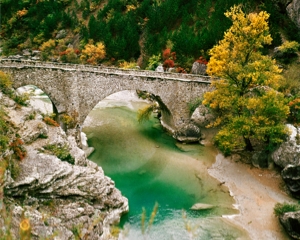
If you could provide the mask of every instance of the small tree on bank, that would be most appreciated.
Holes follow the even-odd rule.
[[[273,60],[268,56],[261,55],[260,49],[266,44],[271,44],[272,39],[269,33],[268,21],[269,15],[263,11],[259,13],[251,13],[247,15],[241,10],[241,6],[235,6],[224,14],[232,20],[233,24],[224,35],[224,39],[211,49],[209,53],[211,57],[207,67],[207,73],[211,76],[219,78],[212,81],[212,91],[205,93],[203,104],[218,112],[218,118],[207,127],[212,127],[221,126],[220,130],[217,134],[215,138],[216,145],[226,154],[230,154],[232,150],[239,148],[244,148],[251,151],[253,150],[253,140],[264,142],[268,150],[281,141],[282,137],[287,133],[283,123],[289,113],[289,109],[285,102],[283,94],[276,90],[284,79],[280,74],[280,70]]]

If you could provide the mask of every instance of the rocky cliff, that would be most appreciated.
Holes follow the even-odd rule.
[[[0,100],[9,120],[20,138],[24,141],[27,154],[25,158],[19,162],[20,171],[18,175],[13,177],[11,170],[6,170],[4,182],[4,203],[10,209],[6,215],[12,219],[10,227],[14,238],[18,238],[20,222],[24,217],[30,219],[31,233],[32,239],[47,239],[52,237],[56,239],[91,239],[113,239],[110,232],[110,226],[119,222],[120,216],[128,211],[128,200],[123,197],[110,178],[105,176],[103,170],[94,163],[88,160],[84,151],[77,147],[74,136],[69,136],[59,127],[51,126],[42,121],[43,118],[39,112],[30,107],[21,107],[5,95],[0,94]],[[62,160],[59,154],[55,155],[55,151],[49,151],[49,146],[54,146],[62,151],[67,151],[69,158],[74,160],[74,164]],[[0,220],[0,226],[5,224],[3,215]]]

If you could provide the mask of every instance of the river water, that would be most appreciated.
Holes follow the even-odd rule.
[[[139,124],[137,120],[137,109],[149,104],[137,98],[135,93],[127,91],[115,94],[100,102],[89,115],[84,124],[83,131],[87,135],[89,145],[96,149],[89,158],[103,168],[105,174],[114,180],[117,188],[129,199],[129,213],[122,217],[120,226],[124,229],[122,233],[123,239],[137,240],[144,239],[158,240],[213,239],[248,239],[247,234],[236,226],[231,225],[227,219],[221,216],[228,216],[239,213],[234,207],[234,200],[230,195],[228,189],[208,174],[207,169],[215,160],[216,150],[212,147],[205,147],[198,144],[182,144],[178,143],[162,129],[157,119],[152,116],[151,121]],[[189,209],[196,203],[202,203],[214,205],[212,209],[197,211]],[[159,206],[153,224],[149,224],[149,217],[156,202]],[[144,234],[142,234],[141,219],[144,208],[146,213],[145,228]]]

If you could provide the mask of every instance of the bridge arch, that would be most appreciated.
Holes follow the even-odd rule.
[[[25,61],[0,60],[0,70],[10,73],[14,81],[14,87],[31,84],[43,89],[50,98],[56,107],[58,114],[70,114],[76,112],[78,117],[78,122],[77,127],[80,127],[88,114],[99,101],[116,92],[127,90],[137,90],[146,91],[156,96],[161,105],[165,106],[166,111],[163,113],[161,121],[164,127],[168,129],[176,137],[180,135],[185,135],[191,123],[188,103],[197,98],[201,97],[205,91],[209,91],[210,81],[208,77],[195,75],[168,73],[161,73],[149,71],[124,70],[99,66],[93,66],[39,62]]]

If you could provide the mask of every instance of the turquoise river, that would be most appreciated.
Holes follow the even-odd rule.
[[[212,239],[248,239],[247,234],[236,226],[230,224],[226,217],[221,217],[239,213],[234,207],[234,200],[230,195],[228,189],[208,174],[207,170],[215,160],[216,150],[211,146],[204,147],[199,144],[182,144],[177,142],[163,130],[157,118],[151,118],[151,121],[139,124],[137,120],[137,110],[146,105],[145,101],[139,100],[133,92],[122,92],[113,95],[100,102],[89,115],[84,124],[83,130],[88,138],[88,144],[96,149],[88,158],[102,167],[106,175],[114,181],[116,186],[129,200],[130,212],[122,217],[120,225],[122,229],[122,239],[138,240],[143,239],[159,240]],[[213,209],[197,211],[189,209],[196,203],[202,203],[214,205]],[[159,206],[153,224],[148,224],[151,213],[156,202]],[[141,220],[143,209],[146,213],[145,229],[143,232]]]

